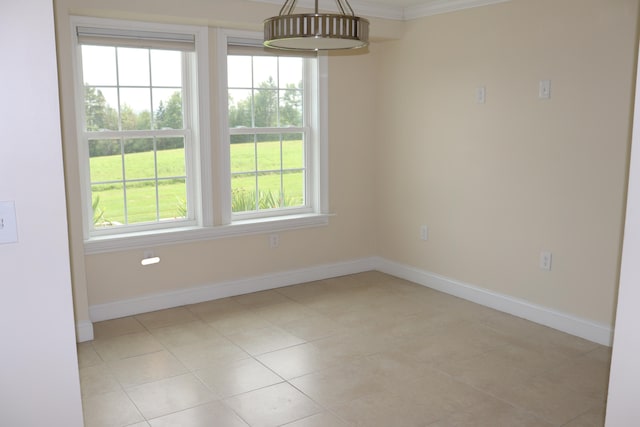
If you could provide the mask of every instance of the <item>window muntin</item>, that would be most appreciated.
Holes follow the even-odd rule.
[[[231,213],[237,218],[283,215],[295,210],[307,210],[311,207],[308,182],[309,176],[310,147],[312,139],[305,99],[311,97],[311,84],[306,77],[314,59],[289,56],[278,56],[262,52],[254,53],[255,48],[246,53],[236,48],[227,56],[229,149],[231,182]]]
[[[90,196],[92,216],[89,226],[89,234],[121,233],[123,227],[139,229],[186,225],[194,223],[195,212],[191,205],[194,192],[190,189],[192,169],[189,160],[193,142],[189,119],[188,91],[191,89],[189,71],[195,61],[195,53],[178,50],[92,44],[91,41],[79,47],[83,80],[84,104],[83,138],[88,158],[88,192]]]

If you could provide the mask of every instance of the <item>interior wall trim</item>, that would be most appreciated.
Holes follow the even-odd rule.
[[[190,304],[266,290],[312,281],[325,279],[367,271],[375,269],[375,258],[364,258],[355,260],[267,274],[253,277],[217,283],[176,291],[156,294],[125,300],[90,306],[89,311],[90,319],[94,322],[112,319]]]
[[[92,322],[88,321],[82,321],[76,323],[76,342],[83,342],[93,340],[94,337],[93,326]]]
[[[243,294],[272,289],[306,282],[331,278],[373,270],[376,270],[485,306],[607,346],[612,346],[613,329],[609,326],[578,317],[516,298],[413,267],[401,264],[379,257],[372,257],[343,262],[268,274],[247,278],[217,283],[176,291],[156,294],[125,300],[90,306],[89,310],[90,318],[93,322],[107,320]],[[93,331],[89,324],[78,325],[78,342],[86,341],[93,338]]]
[[[613,330],[610,326],[575,316],[510,296],[492,291],[467,283],[381,258],[378,258],[375,264],[377,270],[433,289],[534,322],[603,345],[611,347],[613,342]]]

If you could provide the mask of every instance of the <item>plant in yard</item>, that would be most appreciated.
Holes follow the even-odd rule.
[[[94,198],[92,202],[93,222],[94,226],[103,226],[112,225],[111,221],[107,220],[105,217],[105,213],[104,209],[100,205],[100,197],[99,195]]]
[[[234,188],[232,191],[232,212],[239,212],[272,209],[295,205],[293,198],[288,198],[281,194],[277,196],[271,191],[259,191],[257,199],[255,191],[247,191],[242,188]]]

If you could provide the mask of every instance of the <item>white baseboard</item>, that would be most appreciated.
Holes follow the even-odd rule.
[[[522,318],[607,346],[612,346],[613,338],[613,330],[609,326],[574,316],[503,294],[498,293],[446,277],[397,263],[381,258],[376,258],[375,265],[377,270],[448,294]]]
[[[523,300],[495,292],[422,270],[377,257],[370,257],[346,262],[317,266],[218,283],[172,292],[150,295],[138,298],[91,306],[89,312],[92,322],[101,321],[232,296],[272,289],[317,280],[325,279],[372,270],[377,270],[449,294],[565,332],[603,345],[612,346],[613,331],[611,327],[564,313]],[[77,327],[78,341],[93,339],[93,330],[89,321]]]
[[[84,321],[76,323],[76,341],[80,343],[80,342],[91,341],[94,337],[93,326],[92,322],[88,321]]]
[[[190,304],[287,286],[312,281],[325,279],[367,271],[374,270],[376,258],[365,258],[357,260],[268,274],[260,276],[218,283],[177,291],[152,295],[121,301],[91,306],[89,308],[89,315],[93,322],[112,319]]]

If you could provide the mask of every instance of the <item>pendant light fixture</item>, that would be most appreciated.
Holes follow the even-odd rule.
[[[364,47],[368,45],[369,31],[369,20],[357,17],[347,0],[335,0],[340,13],[319,13],[318,0],[315,0],[315,13],[303,14],[293,14],[297,0],[286,0],[278,16],[272,17],[264,21],[264,45],[268,47],[289,50],[326,50],[349,49]]]

